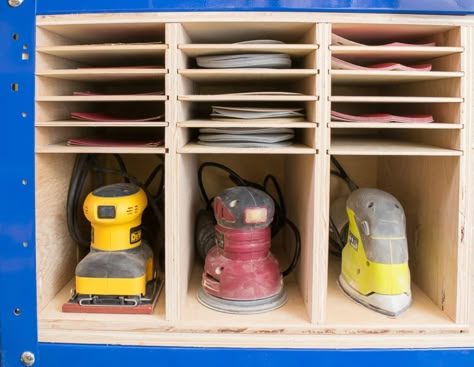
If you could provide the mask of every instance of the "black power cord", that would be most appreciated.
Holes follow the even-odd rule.
[[[234,171],[228,167],[219,163],[213,162],[203,162],[198,169],[198,183],[201,194],[206,204],[206,211],[211,211],[207,216],[214,218],[213,214],[211,208],[214,198],[209,198],[205,189],[202,178],[204,169],[208,167],[212,167],[220,169],[228,173],[230,179],[236,186],[249,186],[261,190],[271,197],[275,206],[275,213],[271,229],[272,237],[276,236],[284,225],[288,225],[294,234],[295,240],[295,250],[292,260],[287,268],[281,273],[285,277],[293,272],[297,265],[301,254],[301,239],[299,231],[296,225],[286,217],[286,208],[281,189],[275,177],[270,174],[265,177],[263,185],[249,181],[243,178]],[[197,243],[199,254],[204,257],[213,241],[207,237],[207,244],[202,248],[201,244]],[[273,197],[267,188],[269,182],[272,182],[278,197],[278,201]],[[197,242],[208,236],[203,236],[199,233],[196,238]],[[203,219],[203,212],[198,215]],[[209,219],[202,220],[208,222]],[[205,224],[209,226],[210,222]]]
[[[340,256],[343,249],[346,243],[346,239],[345,239],[343,234],[340,233],[333,219],[330,214],[329,218],[329,222],[330,232],[334,233],[335,238],[329,238],[330,250],[334,255]],[[346,183],[348,187],[350,192],[354,191],[359,188],[352,180],[348,175],[341,165],[334,156],[330,156],[331,163],[335,166],[336,170],[330,170],[331,175],[335,176],[341,179]]]

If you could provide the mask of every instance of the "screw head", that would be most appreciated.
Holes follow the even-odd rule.
[[[23,2],[25,0],[8,0],[8,4],[12,7],[16,7],[20,6]]]
[[[23,352],[20,359],[21,363],[25,366],[32,366],[35,362],[35,356],[32,352],[28,351],[24,351],[26,352]]]

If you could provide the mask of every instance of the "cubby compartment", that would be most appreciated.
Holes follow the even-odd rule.
[[[310,323],[312,301],[311,286],[313,273],[311,269],[313,251],[315,210],[313,201],[315,193],[315,155],[279,155],[257,154],[242,155],[230,154],[177,154],[177,204],[180,208],[180,213],[177,217],[177,225],[180,229],[177,233],[176,246],[175,250],[179,256],[176,287],[181,320],[192,327],[213,332],[223,328],[244,328],[246,333],[258,330],[275,330],[284,328],[286,333],[295,331]],[[262,185],[265,177],[270,174],[275,177],[281,189],[287,211],[287,217],[298,227],[301,238],[301,255],[296,270],[283,280],[289,296],[288,303],[279,309],[258,315],[233,315],[211,310],[200,304],[196,298],[196,293],[201,285],[203,262],[195,248],[195,222],[198,211],[206,206],[199,188],[198,172],[201,165],[206,162],[213,162],[221,164],[229,168],[245,179]],[[205,167],[202,171],[202,181],[208,198],[213,197],[225,189],[234,186],[225,171],[214,167]],[[289,226],[284,226],[278,235],[273,238],[271,250],[279,259],[282,270],[287,267],[293,255],[295,240]],[[267,189],[277,198],[275,189],[270,182]]]
[[[107,127],[103,125],[95,127],[88,127],[78,126],[74,127],[58,126],[38,126],[36,129],[36,152],[63,152],[67,153],[76,152],[92,152],[96,151],[107,152],[119,151],[124,152],[138,151],[151,154],[162,153],[166,152],[165,143],[164,128],[134,127]]]
[[[390,156],[355,156],[339,155],[335,157],[350,177],[360,188],[365,187],[377,188],[393,195],[401,202],[405,213],[412,295],[413,301],[407,311],[397,318],[388,317],[363,307],[346,296],[338,286],[336,281],[340,273],[341,258],[330,253],[328,264],[328,280],[326,314],[326,323],[337,329],[346,331],[376,329],[381,333],[393,330],[411,332],[422,330],[426,332],[437,332],[441,330],[462,331],[466,327],[461,308],[465,306],[459,262],[460,252],[463,246],[464,221],[459,215],[464,200],[460,188],[460,157]],[[344,181],[331,174],[331,203],[350,192]]]
[[[358,121],[342,121],[332,117],[328,125],[330,128],[383,128],[390,129],[394,128],[401,129],[461,129],[464,123],[461,112],[462,103],[435,103],[431,102],[423,103],[364,103],[364,101],[351,103],[331,103],[331,111],[337,112],[354,116],[359,116],[379,114],[387,114],[395,116],[407,116],[407,117],[419,115],[432,116],[432,122],[427,123],[419,122],[409,119],[403,122],[397,122],[393,121],[387,122],[380,122],[374,121],[368,117],[365,120],[362,116]]]
[[[311,70],[289,70],[267,69],[262,70],[256,69],[237,69],[213,70],[183,70],[178,72],[183,77],[180,82],[181,86],[178,99],[184,101],[197,101],[216,100],[233,101],[270,101],[274,100],[281,101],[313,101],[317,100],[315,88],[316,80],[315,72]]]
[[[37,47],[75,45],[113,45],[136,44],[157,44],[164,43],[165,39],[165,23],[154,20],[140,23],[123,21],[109,22],[78,22],[74,24],[43,24],[37,27]]]
[[[366,24],[356,23],[333,23],[331,26],[333,33],[355,42],[370,46],[376,46],[388,44],[395,42],[401,42],[416,45],[423,45],[424,48],[427,44],[435,43],[427,47],[462,47],[461,42],[460,27],[449,25],[421,24],[392,24],[370,23]],[[345,46],[347,45],[336,42],[331,46]]]
[[[217,21],[204,23],[198,22],[189,22],[181,23],[182,31],[180,35],[183,39],[183,44],[232,44],[255,40],[271,40],[283,42],[287,44],[297,44],[301,45],[308,44],[313,44],[316,36],[316,25],[311,22],[257,22],[253,21],[239,22],[228,22]]]
[[[360,154],[371,155],[377,155],[381,154],[392,155],[441,155],[458,156],[462,155],[462,151],[459,130],[451,129],[446,130],[438,129],[431,130],[414,128],[410,129],[390,129],[386,128],[374,129],[349,129],[332,129],[331,134],[331,143],[329,151],[332,154],[356,155]]]
[[[36,248],[38,327],[40,339],[46,340],[62,330],[74,330],[79,335],[81,331],[92,332],[117,332],[132,327],[162,327],[165,323],[165,291],[163,286],[153,314],[147,315],[132,315],[77,313],[65,313],[61,310],[64,303],[68,301],[74,288],[74,274],[77,263],[87,254],[88,250],[74,241],[68,229],[67,212],[67,201],[71,177],[78,154],[58,154],[42,153],[36,155]],[[88,157],[95,157],[95,166],[103,169],[90,169],[79,200],[77,221],[80,230],[86,238],[91,226],[82,214],[82,204],[87,194],[94,189],[103,185],[124,181],[122,171],[126,170],[127,174],[143,184],[154,197],[161,191],[163,196],[166,190],[161,180],[165,179],[163,166],[165,157],[163,154],[148,154],[144,155],[131,152],[127,154],[120,154],[124,167],[120,166],[116,157],[118,151],[111,151],[100,155],[96,150]],[[155,235],[146,237],[156,239],[150,243],[154,250],[155,261],[160,267],[160,278],[164,281],[165,263],[164,258],[167,245],[163,243],[164,223],[154,225],[156,229]],[[160,195],[156,205],[164,211],[165,202]],[[150,212],[143,215],[143,223],[148,220],[157,221],[149,218]],[[155,169],[156,175],[152,176]]]

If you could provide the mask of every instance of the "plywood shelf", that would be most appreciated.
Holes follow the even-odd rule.
[[[262,81],[294,81],[309,77],[314,76],[319,72],[315,69],[280,69],[258,68],[238,68],[236,69],[179,69],[178,74],[196,82],[232,82],[253,81],[257,82]]]
[[[242,119],[242,121],[229,122],[213,120],[191,120],[180,122],[176,126],[181,127],[195,128],[214,127],[263,127],[276,127],[299,128],[315,128],[318,124],[314,122],[264,122],[256,120],[250,120]]]
[[[75,146],[70,146],[66,142],[62,143],[36,146],[35,152],[38,153],[123,153],[156,154],[163,154],[167,151],[165,147],[97,147]]]
[[[320,98],[316,96],[302,95],[279,95],[249,94],[230,93],[226,94],[198,95],[181,95],[177,97],[179,101],[199,102],[226,101],[234,101],[253,102],[257,101],[264,102],[307,102],[316,101]]]
[[[331,147],[330,145],[329,154],[336,155],[392,155],[433,156],[462,156],[462,151],[415,143],[404,141],[375,138],[353,137],[348,137],[336,136],[332,138]]]
[[[178,153],[187,154],[316,154],[316,149],[300,144],[296,143],[290,146],[285,147],[251,148],[218,147],[203,145],[193,142],[191,142],[176,150]]]
[[[398,129],[428,129],[426,130],[435,129],[462,129],[464,125],[452,123],[396,123],[392,122],[388,123],[366,122],[349,122],[333,121],[328,123],[328,127],[335,129],[353,128],[356,129]]]
[[[94,121],[66,120],[61,121],[36,121],[34,126],[41,127],[165,127],[170,126],[168,122],[159,121],[149,122],[121,121],[108,121],[106,122]]]
[[[328,100],[332,102],[363,103],[459,103],[463,102],[463,98],[455,97],[424,97],[402,96],[331,96]]]
[[[356,70],[330,70],[332,84],[357,85],[363,85],[372,84],[381,85],[407,83],[429,81],[443,79],[460,78],[465,74],[462,72],[449,72],[427,71],[400,71]]]
[[[147,68],[143,69],[139,68],[88,68],[86,69],[74,69],[52,70],[37,72],[37,76],[53,78],[59,79],[80,81],[97,82],[131,81],[163,80],[168,71],[165,69],[153,69]]]
[[[150,60],[159,56],[164,56],[167,46],[166,44],[142,43],[144,44],[101,44],[79,45],[45,46],[36,48],[36,52],[40,53],[55,56],[83,63],[104,64],[108,62],[112,64],[118,62],[142,60]]]
[[[179,44],[178,47],[183,53],[189,57],[195,57],[205,55],[209,55],[220,54],[218,55],[241,53],[284,53],[294,57],[300,57],[305,56],[312,52],[316,51],[319,47],[318,45],[306,44]]]
[[[158,101],[165,101],[169,98],[167,96],[157,95],[96,95],[92,96],[40,96],[36,97],[36,102],[135,102]]]

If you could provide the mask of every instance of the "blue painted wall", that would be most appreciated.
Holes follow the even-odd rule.
[[[199,366],[204,364],[208,367],[221,366],[293,366],[298,365],[337,366],[342,365],[353,366],[381,365],[385,367],[398,366],[474,366],[474,349],[400,350],[294,350],[134,347],[98,345],[80,345],[37,343],[35,263],[34,156],[34,14],[50,14],[92,12],[179,11],[246,11],[250,10],[275,11],[323,11],[447,14],[474,14],[474,0],[320,0],[178,0],[171,2],[152,0],[67,0],[26,0],[19,8],[12,8],[3,0],[0,4],[0,97],[2,109],[1,119],[2,131],[0,149],[1,190],[3,199],[0,214],[0,367],[21,367],[20,356],[25,351],[32,351],[37,357],[36,367],[76,366],[103,367],[113,365]]]
[[[468,0],[332,0],[176,0],[172,1],[154,0],[99,0],[38,0],[38,14],[56,14],[88,12],[103,12],[154,11],[276,11],[315,11],[358,12],[406,13],[429,14],[465,14],[474,13],[474,0]]]

